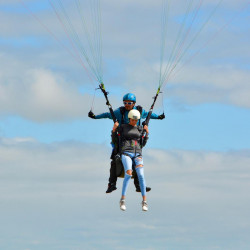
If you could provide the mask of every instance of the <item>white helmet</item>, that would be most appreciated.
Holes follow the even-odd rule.
[[[128,118],[136,120],[139,120],[140,118],[140,112],[138,110],[134,109],[130,110],[128,114]]]

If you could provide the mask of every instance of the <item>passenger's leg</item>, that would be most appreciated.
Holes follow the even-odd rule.
[[[136,190],[136,192],[141,192],[141,190],[138,177],[137,172],[137,170],[134,176],[134,183]],[[136,165],[140,165],[140,163],[143,167],[143,163],[142,156],[139,156],[135,158],[135,163]],[[146,192],[148,192],[152,189],[150,187],[146,187]]]
[[[144,200],[146,200],[146,184],[144,176],[144,170],[143,165],[137,165],[136,167],[136,171],[138,176],[140,188],[143,199]]]
[[[139,189],[140,189],[138,177],[136,171],[134,174],[134,183],[136,190]]]
[[[143,165],[137,165],[136,168],[136,170],[138,177],[140,185],[141,192],[143,200],[142,203],[142,210],[144,211],[148,211],[148,206],[146,196],[146,185],[144,175],[144,170]]]
[[[125,197],[128,185],[132,175],[132,160],[129,156],[123,155],[122,156],[122,161],[124,168],[124,174],[125,172],[124,178],[122,192],[122,199],[125,199]]]
[[[125,201],[126,193],[128,186],[130,178],[131,180],[132,172],[132,161],[130,157],[128,156],[122,155],[122,161],[124,168],[124,179],[123,184],[122,193],[120,201],[120,209],[124,211],[126,210]]]

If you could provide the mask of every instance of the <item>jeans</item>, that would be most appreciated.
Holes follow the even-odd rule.
[[[124,178],[122,191],[122,195],[125,197],[128,186],[129,181],[131,178],[131,176],[127,174],[128,169],[129,170],[132,170],[133,163],[136,165],[134,166],[142,165],[142,167],[135,168],[138,176],[142,196],[145,196],[146,192],[146,185],[144,176],[143,159],[141,155],[128,152],[123,152],[126,154],[122,154],[122,157],[121,157],[124,168],[125,175]]]

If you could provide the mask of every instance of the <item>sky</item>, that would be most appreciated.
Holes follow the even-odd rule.
[[[165,112],[165,120],[151,120],[149,126],[150,138],[143,152],[146,184],[152,188],[148,195],[149,212],[141,212],[141,195],[137,193],[131,180],[127,196],[127,211],[123,212],[118,208],[123,179],[118,179],[117,190],[110,194],[105,193],[108,182],[111,147],[110,143],[111,119],[93,120],[87,117],[90,108],[96,114],[108,111],[105,101],[91,72],[85,70],[71,54],[72,47],[48,1],[23,1],[32,11],[33,17],[19,0],[0,0],[0,212],[0,249],[40,249],[193,249],[250,249],[250,243],[250,199],[248,191],[250,187],[250,97],[249,2],[244,0],[222,2],[217,8],[218,0],[204,0],[197,21],[190,30],[190,37],[194,36],[203,22],[215,7],[216,11],[180,62],[173,77],[166,83],[153,111],[158,114]],[[129,92],[136,94],[138,104],[148,111],[159,84],[162,2],[149,0],[125,1],[106,0],[101,2],[101,16],[103,63],[103,78],[112,106],[116,108],[122,105],[122,96]],[[163,65],[167,65],[183,16],[185,4],[190,1],[178,0],[171,4]],[[71,8],[67,8],[68,12],[74,24],[79,25],[79,21]],[[91,18],[86,0],[83,5],[87,21]],[[66,4],[73,1],[62,0]]]

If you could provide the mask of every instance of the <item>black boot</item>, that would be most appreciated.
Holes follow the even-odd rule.
[[[117,183],[111,183],[113,184],[109,183],[108,186],[107,191],[106,189],[106,193],[111,193],[111,192],[116,190],[117,189],[116,184]]]
[[[141,192],[140,186],[136,186],[136,192]],[[148,192],[152,189],[150,187],[146,187],[146,192]]]

